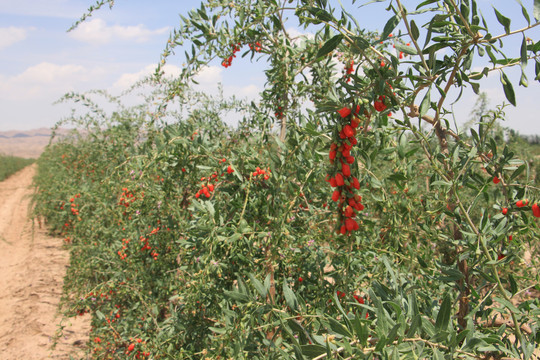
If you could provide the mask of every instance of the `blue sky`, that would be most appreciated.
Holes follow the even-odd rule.
[[[64,116],[69,115],[69,106],[52,104],[67,91],[84,91],[92,89],[106,89],[117,95],[135,81],[152,72],[173,27],[179,23],[179,15],[199,5],[200,0],[165,1],[117,0],[112,12],[107,7],[96,13],[74,32],[66,33],[68,29],[95,0],[0,0],[0,131],[29,129],[52,126]],[[263,89],[265,78],[260,65],[236,61],[227,70],[217,61],[206,68],[199,78],[201,89],[214,91],[217,81],[223,82],[225,93],[243,96],[252,96]],[[538,116],[540,93],[540,84],[534,81],[533,65],[529,68],[529,89],[518,87],[519,69],[507,72],[516,85],[517,108],[507,107],[506,112],[508,121],[503,124],[526,134],[540,134],[540,120]],[[525,26],[519,5],[513,0],[500,0],[496,1],[478,0],[488,21],[494,18],[492,4],[512,20],[512,30]],[[371,30],[381,30],[389,15],[384,10],[386,2],[352,10],[360,24]],[[492,107],[505,100],[497,73],[483,81],[481,90],[487,92]],[[460,123],[466,121],[476,98],[472,91],[467,91],[454,112]],[[505,42],[505,48],[511,56],[517,57],[522,37],[516,34]],[[183,60],[181,55],[169,59],[169,72],[176,73]],[[540,25],[528,34],[536,43],[540,38]],[[492,34],[504,33],[503,28],[494,20]],[[532,17],[532,0],[522,0]],[[403,1],[411,9],[420,1]],[[366,1],[358,0],[355,6]]]

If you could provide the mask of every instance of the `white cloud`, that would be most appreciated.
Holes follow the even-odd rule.
[[[153,74],[157,68],[157,64],[150,64],[145,67],[139,71],[134,73],[125,73],[121,75],[118,79],[113,85],[112,87],[117,90],[126,90],[137,82]],[[174,77],[179,75],[181,71],[179,67],[172,65],[166,65],[161,69],[164,71],[166,77]]]
[[[310,32],[302,33],[299,29],[294,27],[289,27],[291,28],[287,28],[286,30],[289,36],[294,39],[301,38],[314,39],[314,34]]]
[[[83,83],[92,81],[105,72],[98,68],[89,69],[79,65],[68,64],[64,65],[60,65],[46,62],[41,63],[30,67],[21,73],[13,76],[0,76],[0,98],[4,99],[17,100],[33,98],[49,98],[52,96],[60,97],[64,92],[78,88]]]
[[[103,19],[92,19],[81,24],[74,30],[70,32],[70,36],[75,39],[81,41],[96,45],[106,44],[116,40],[117,41],[134,41],[140,43],[149,41],[152,36],[163,34],[170,30],[167,26],[159,29],[153,30],[148,29],[145,25],[141,24],[134,26],[127,26],[115,25],[109,26]]]
[[[12,45],[13,44],[21,41],[26,38],[28,29],[15,27],[13,26],[8,27],[0,28],[0,50]]]
[[[205,84],[217,84],[218,82],[222,82],[222,76],[223,68],[216,66],[204,66],[200,72],[196,75],[195,80],[202,85]]]

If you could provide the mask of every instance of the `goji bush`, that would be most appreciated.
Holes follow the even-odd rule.
[[[138,358],[166,359],[445,358],[531,358],[539,342],[538,258],[530,255],[538,251],[539,179],[513,138],[499,138],[496,130],[504,116],[504,105],[481,112],[467,133],[451,123],[452,112],[446,108],[451,89],[469,87],[478,93],[483,77],[499,71],[503,91],[511,104],[516,104],[513,86],[504,71],[513,65],[522,66],[521,85],[527,85],[527,67],[534,62],[538,81],[540,44],[527,37],[539,23],[539,1],[530,8],[518,4],[528,25],[513,30],[510,19],[493,10],[504,32],[491,33],[476,1],[425,1],[409,12],[400,0],[389,1],[382,33],[364,31],[345,7],[335,11],[327,0],[286,1],[208,0],[184,16],[165,47],[162,66],[178,46],[192,45],[179,78],[168,80],[159,69],[145,84],[146,102],[131,108],[102,92],[66,95],[64,100],[86,105],[88,113],[74,113],[66,122],[79,125],[76,135],[50,146],[40,159],[35,202],[36,215],[46,218],[50,230],[64,236],[71,252],[63,306],[68,317],[90,311],[93,319],[88,351],[97,359]],[[258,101],[251,102],[196,93],[190,85],[198,71],[210,63],[233,68],[245,44],[244,56],[265,60],[267,84]],[[522,47],[515,58],[502,52],[502,42],[522,36]],[[312,35],[293,37],[288,31],[288,16]],[[110,115],[99,104],[108,99],[118,106]],[[223,121],[232,114],[241,119],[234,129]],[[109,2],[100,1],[88,13]]]

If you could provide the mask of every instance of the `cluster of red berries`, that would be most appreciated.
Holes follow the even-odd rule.
[[[195,195],[196,198],[202,197],[200,196],[203,195],[207,198],[210,198],[215,189],[215,185],[211,182],[217,183],[219,180],[219,176],[223,177],[224,173],[220,174],[216,171],[208,177],[202,177],[200,180],[202,184],[200,189]],[[225,171],[229,174],[234,173],[234,170],[230,164]],[[219,160],[219,164],[227,162],[226,157]]]
[[[126,354],[127,356],[130,352],[134,351],[136,345],[133,338],[131,338],[130,341],[133,341],[128,345],[127,349]],[[150,356],[150,352],[144,352],[138,351],[135,357],[138,359],[142,356],[146,357]],[[142,339],[138,338],[135,340],[137,343],[141,343],[143,342]]]
[[[75,198],[72,198],[69,200],[71,204],[71,211],[72,215],[79,215],[79,210],[77,208],[78,205],[74,202],[76,197],[77,198],[80,198],[80,194],[77,194],[75,197]]]
[[[122,188],[123,193],[122,194],[118,202],[118,205],[122,205],[126,207],[126,208],[129,207],[131,203],[133,203],[136,199],[136,198],[132,191],[131,191],[127,188]]]
[[[532,212],[534,217],[540,218],[540,207],[538,203],[534,203],[531,207]],[[521,208],[525,207],[529,205],[529,200],[527,199],[523,199],[525,200],[518,200],[515,205],[516,207]],[[494,184],[498,184],[501,180],[498,176],[493,176],[492,180]],[[501,211],[503,215],[507,215],[508,212],[508,208],[504,207]]]
[[[211,197],[211,193],[213,193],[214,189],[214,184],[208,183],[207,185],[203,185],[201,189],[195,194],[195,197],[198,198],[202,195],[203,195],[207,198],[209,198]]]
[[[256,52],[260,52],[262,50],[262,46],[260,42],[258,41],[253,44],[250,43],[249,45],[250,49]]]
[[[347,63],[344,69],[344,78],[345,78],[347,83],[350,82],[350,76],[354,71],[354,61],[352,58],[348,64]]]
[[[365,304],[365,302],[364,298],[358,295],[354,294],[353,297],[359,304]],[[346,293],[342,292],[338,290],[339,291],[336,291],[337,296],[339,299],[343,299],[346,295]],[[366,311],[366,315],[365,318],[368,319],[369,317],[369,315]]]
[[[355,219],[357,212],[361,211],[365,208],[361,203],[361,195],[355,194],[355,190],[360,190],[360,184],[358,179],[351,175],[350,165],[354,163],[355,159],[350,153],[353,146],[357,144],[356,133],[359,123],[357,116],[359,109],[359,105],[354,115],[350,108],[344,107],[338,111],[341,118],[339,137],[331,145],[329,155],[330,162],[334,167],[334,171],[335,175],[333,177],[327,176],[327,180],[332,187],[337,189],[333,192],[332,199],[334,202],[338,202],[339,216],[339,226],[336,232],[344,235],[359,229],[359,225]]]
[[[534,217],[540,218],[540,207],[538,203],[534,203],[531,207],[532,212]],[[526,199],[524,200],[519,200],[515,203],[516,207],[521,208],[528,206],[530,200]],[[503,215],[507,215],[508,211],[508,208],[504,207],[501,211]]]
[[[381,112],[385,110],[386,110],[387,107],[384,102],[385,97],[384,95],[380,95],[377,100],[374,101],[374,107],[376,111]]]
[[[237,57],[236,56],[236,52],[240,51],[242,44],[240,43],[236,43],[238,44],[231,44],[232,50],[233,50],[233,54],[227,58],[222,60],[222,66],[226,67],[227,68],[232,65],[233,58]],[[250,43],[248,44],[251,50],[256,52],[260,52],[262,50],[262,46],[260,42],[256,41],[254,44]]]
[[[264,180],[268,180],[270,176],[271,172],[270,168],[264,169],[259,168],[261,167],[257,167],[255,171],[252,174],[252,179],[256,179],[258,178]]]
[[[126,250],[128,245],[130,241],[130,239],[124,239],[126,238],[122,239],[122,249],[117,252],[121,260],[124,260],[127,256],[126,252],[124,251]]]
[[[236,52],[240,51],[241,42],[237,44],[231,44],[231,46],[233,50],[233,54],[227,58],[222,61],[222,66],[224,66],[226,68],[230,66],[231,66],[233,58],[236,57]]]

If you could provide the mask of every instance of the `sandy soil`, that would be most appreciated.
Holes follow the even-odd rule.
[[[68,251],[62,248],[62,239],[48,236],[45,230],[33,225],[29,215],[32,177],[35,171],[35,164],[22,170],[0,183],[0,356],[1,360],[67,359],[71,357],[78,359],[85,358],[84,351],[90,327],[90,319],[88,315],[64,321],[65,327],[54,350],[50,349],[62,318],[56,312],[62,292],[64,277],[69,258]]]

